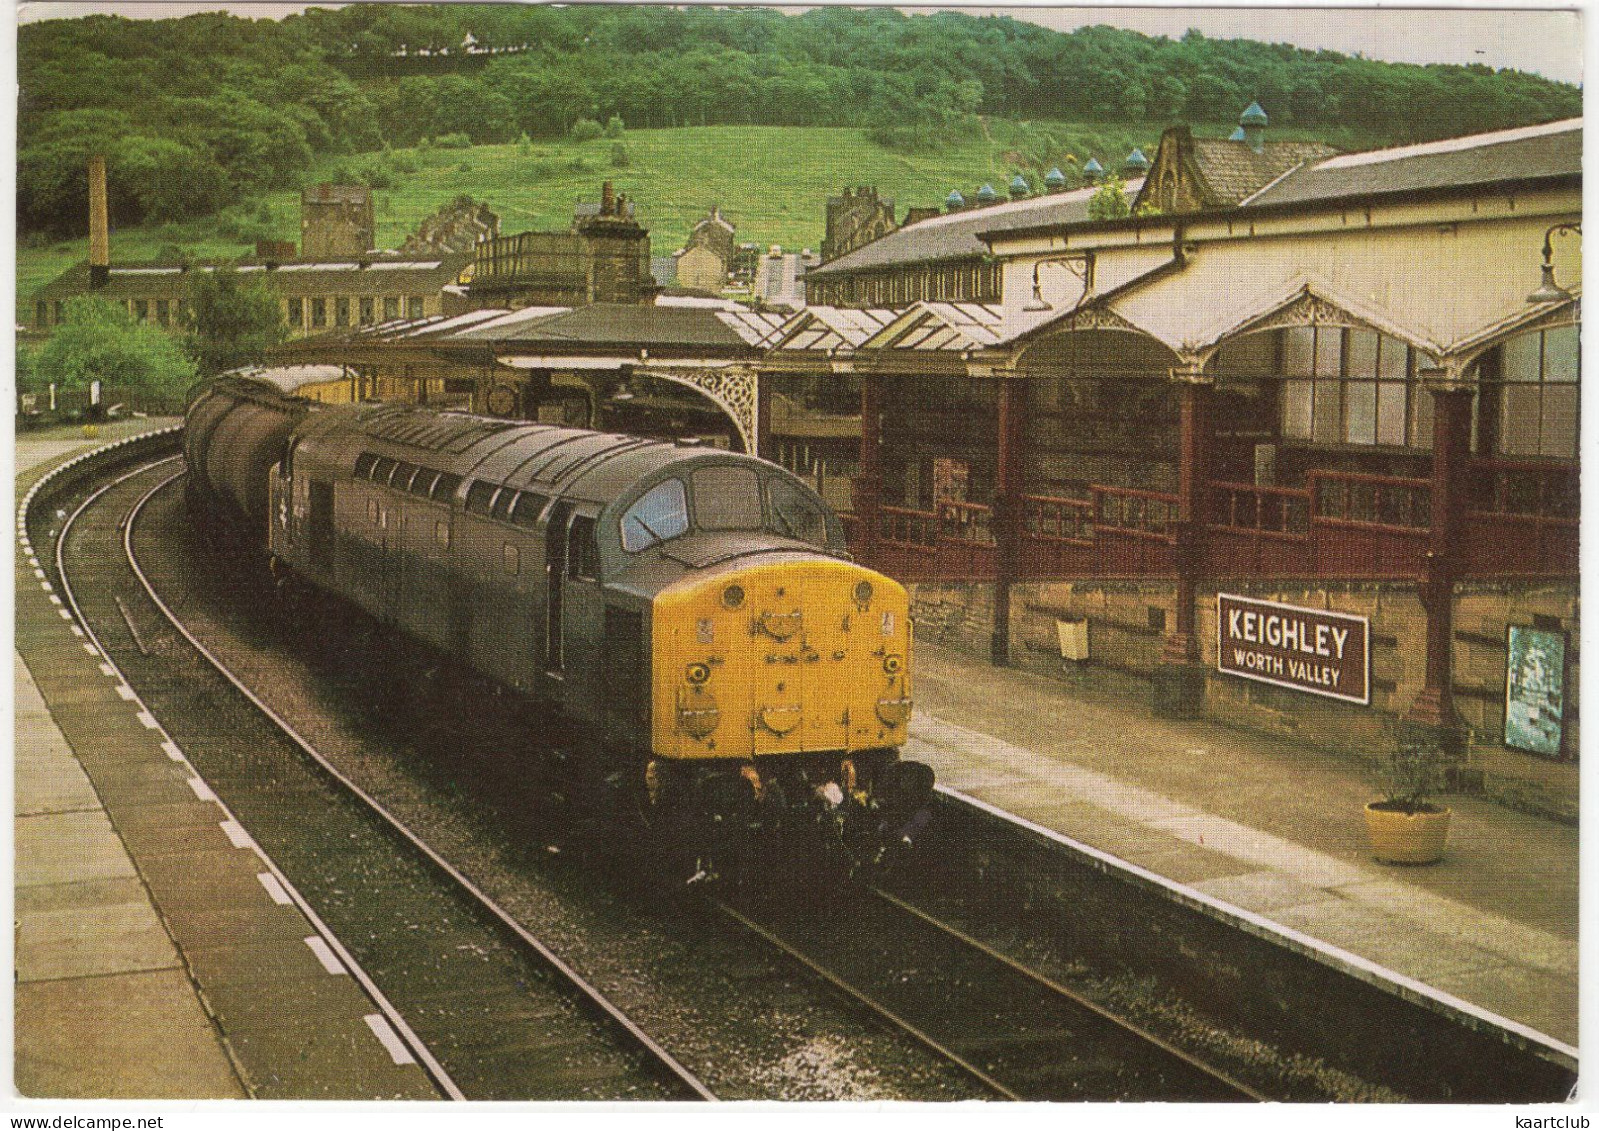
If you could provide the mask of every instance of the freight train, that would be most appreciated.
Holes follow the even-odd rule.
[[[839,519],[807,485],[781,468],[756,458],[697,446],[393,404],[319,405],[297,398],[258,376],[227,376],[202,388],[187,411],[185,450],[191,506],[202,521],[242,529],[285,581],[322,590],[508,687],[560,709],[591,736],[580,773],[633,799],[655,828],[668,828],[706,864],[707,855],[819,835],[822,849],[858,863],[900,848],[925,823],[934,772],[901,756],[911,714],[912,631],[904,587],[849,560]]]

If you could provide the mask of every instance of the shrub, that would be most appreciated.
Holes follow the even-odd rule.
[[[394,156],[391,160],[391,166],[397,175],[413,175],[419,170],[419,164],[414,154],[409,152],[403,152]]]
[[[623,119],[618,115],[613,114],[608,120],[604,129],[604,137],[611,139],[619,139],[624,135],[625,129]]]
[[[618,168],[627,168],[630,164],[630,154],[625,144],[616,141],[611,150],[610,161],[612,166]]]
[[[586,173],[592,171],[592,165],[587,159],[581,156],[575,156],[568,163],[568,168],[571,172],[580,173]]]
[[[595,120],[583,117],[579,117],[570,128],[569,134],[573,141],[584,142],[595,140],[604,136],[604,128]]]
[[[435,139],[434,144],[440,148],[451,149],[457,149],[470,148],[473,144],[470,136],[463,132],[453,132],[440,135]]]

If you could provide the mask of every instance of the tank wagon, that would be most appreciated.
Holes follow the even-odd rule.
[[[709,448],[396,405],[312,406],[255,379],[219,379],[189,409],[186,449],[198,499],[260,531],[276,571],[353,603],[387,624],[580,721],[596,740],[583,756],[585,778],[614,783],[685,841],[725,840],[750,829],[817,830],[858,858],[904,842],[924,819],[934,776],[927,766],[899,759],[911,713],[911,629],[904,587],[849,560],[839,520],[805,483],[770,462]]]

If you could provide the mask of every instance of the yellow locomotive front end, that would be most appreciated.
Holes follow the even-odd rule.
[[[749,759],[899,748],[906,740],[911,708],[910,665],[912,638],[905,588],[892,580],[845,561],[819,557],[798,561],[779,561],[692,578],[664,591],[656,599],[653,622],[652,749],[658,757],[674,759]]]
[[[883,845],[904,843],[921,826],[932,790],[932,770],[898,758],[907,739],[912,706],[911,667],[913,640],[906,590],[893,580],[842,559],[784,556],[694,574],[661,591],[653,604],[650,787],[655,801],[670,793],[716,823],[723,839],[750,831],[817,831],[855,857],[880,855]]]

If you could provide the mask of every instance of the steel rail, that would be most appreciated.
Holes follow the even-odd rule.
[[[601,1014],[699,1100],[715,1101],[719,1098],[703,1082],[601,992],[389,810],[346,775],[238,677],[184,625],[160,596],[140,565],[131,542],[137,516],[149,498],[181,477],[180,473],[150,491],[129,516],[124,531],[124,548],[131,566],[150,599],[170,623],[212,667],[310,759],[345,790],[360,801],[433,866],[452,881],[534,953]]]
[[[451,1100],[466,1100],[465,1095],[362,966],[272,859],[257,849],[257,855],[296,906],[362,988],[437,1087]],[[95,490],[67,517],[55,541],[55,566],[66,603],[91,644],[122,684],[131,686],[78,604],[65,563],[65,544],[76,520],[105,494],[125,482],[182,457],[174,455],[139,466]],[[174,475],[151,488],[119,523],[127,546],[133,518],[153,494],[180,476]],[[235,817],[219,797],[216,803],[230,820]],[[136,565],[135,573],[145,582]],[[119,601],[124,617],[128,614]]]
[[[872,997],[839,977],[784,940],[720,899],[710,900],[718,910],[793,959],[837,989],[918,1042],[941,1058],[955,1065],[978,1082],[1002,1098],[1019,1101],[1024,1098],[918,1027]]]
[[[1221,1084],[1254,1101],[1270,1102],[1272,1098],[1246,1085],[1159,1036],[1108,1010],[1097,1003],[976,939],[938,918],[873,885],[865,885],[864,890],[962,944],[1002,964],[1047,991],[1119,1027],[1139,1040],[1161,1050]]]

